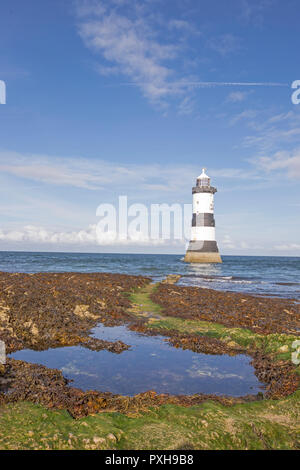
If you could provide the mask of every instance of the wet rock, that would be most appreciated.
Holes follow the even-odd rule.
[[[8,353],[22,348],[42,349],[71,345],[79,345],[96,350],[106,349],[118,353],[130,347],[120,341],[110,342],[89,337],[90,330],[99,322],[112,326],[131,322],[132,329],[149,333],[145,326],[145,320],[138,320],[129,313],[130,301],[123,293],[146,285],[150,279],[136,276],[101,274],[60,273],[21,274],[0,273],[0,339],[5,341]],[[8,359],[0,377],[0,404],[24,400],[42,404],[49,408],[66,409],[75,419],[104,411],[116,411],[132,415],[165,404],[179,404],[183,406],[192,406],[208,400],[214,400],[225,405],[257,400],[257,396],[251,395],[239,398],[200,394],[190,396],[161,394],[151,391],[130,397],[98,391],[84,391],[71,387],[60,371],[29,363]],[[244,327],[263,334],[274,332],[284,333],[294,331],[299,323],[299,305],[280,299],[264,299],[250,296],[212,291],[208,289],[188,288],[166,284],[158,286],[151,298],[163,307],[165,315],[219,322],[230,327]],[[300,376],[295,374],[293,366],[287,362],[273,363],[273,359],[252,350],[253,366],[260,381],[266,383],[266,396],[273,398],[278,398],[294,392],[299,386]],[[243,350],[228,337],[226,342],[214,338],[159,329],[151,334],[166,335],[173,346],[211,354],[237,354]]]
[[[222,324],[228,327],[240,327],[249,329],[260,334],[280,333],[291,334],[298,336],[300,335],[300,304],[295,304],[293,300],[267,297],[267,298],[237,293],[216,291],[211,289],[177,286],[165,284],[160,284],[150,296],[152,301],[163,307],[163,314],[169,316],[214,322]]]
[[[130,302],[123,292],[129,292],[134,288],[145,286],[150,280],[144,277],[101,273],[39,273],[35,274],[15,273],[0,273],[0,339],[6,342],[8,353],[27,348],[41,350],[63,346],[81,345],[96,350],[107,349],[118,354],[129,347],[120,342],[113,343],[96,340],[89,337],[90,330],[100,322],[108,326],[113,326],[122,324],[130,319],[130,315],[126,311],[130,306]]]
[[[170,338],[169,339],[168,342],[173,346],[177,348],[188,349],[198,353],[221,355],[225,354],[230,355],[240,354],[247,352],[241,346],[234,342],[228,343],[227,344],[220,340],[216,338],[205,336],[189,334],[180,333],[175,330],[168,330],[160,329],[158,330],[152,329],[151,332],[152,335],[162,335]]]
[[[130,345],[128,345],[120,341],[111,342],[94,338],[88,338],[87,340],[79,344],[85,347],[94,351],[106,350],[119,354],[126,350],[130,349]]]
[[[168,275],[165,279],[161,281],[161,284],[171,284],[171,285],[176,283],[181,277],[180,275],[179,275],[172,274]]]
[[[274,362],[272,358],[259,352],[252,355],[254,357],[251,363],[255,369],[255,374],[261,382],[267,383],[265,395],[267,398],[278,399],[293,393],[300,387],[300,375],[295,371],[295,367],[288,361],[280,361]]]
[[[93,436],[93,441],[96,445],[105,443],[106,442],[104,438],[99,437],[95,436],[94,438]]]
[[[285,346],[282,346],[279,348],[278,349],[279,352],[283,352],[284,353],[289,351],[289,349],[288,345],[283,345]]]

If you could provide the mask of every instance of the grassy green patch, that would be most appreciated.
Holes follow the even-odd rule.
[[[158,320],[152,318],[147,325],[149,329],[163,329],[176,330],[183,333],[197,334],[216,338],[227,343],[233,342],[246,349],[260,349],[269,354],[275,353],[280,359],[290,359],[292,350],[292,342],[299,338],[291,335],[281,334],[276,334],[262,335],[255,333],[250,330],[241,328],[229,328],[220,324],[204,321],[199,321],[189,320],[173,317],[162,317]]]
[[[151,300],[150,295],[155,289],[157,287],[153,284],[149,284],[145,287],[140,289],[136,289],[134,292],[129,294],[129,298],[132,303],[132,308],[129,310],[137,315],[146,316],[151,316],[151,314],[156,315],[160,317],[161,316],[162,308]]]
[[[116,413],[103,413],[74,421],[65,411],[50,411],[41,406],[25,402],[7,405],[0,409],[0,449],[165,449],[299,449],[299,439],[300,391],[284,399],[276,401],[269,400],[226,407],[215,402],[207,402],[201,405],[188,408],[172,405],[165,405],[135,417],[131,417]]]
[[[292,335],[278,334],[261,335],[248,329],[240,328],[229,328],[217,323],[202,321],[184,319],[177,317],[169,317],[163,315],[163,309],[150,299],[150,295],[157,286],[153,284],[149,284],[144,288],[137,290],[129,296],[133,304],[131,312],[139,316],[145,316],[149,319],[145,326],[150,329],[156,329],[175,330],[182,333],[196,334],[213,337],[230,344],[233,342],[245,349],[259,349],[268,354],[276,354],[278,359],[290,360],[293,349],[292,344],[298,337]]]

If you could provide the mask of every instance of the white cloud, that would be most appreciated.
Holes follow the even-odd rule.
[[[191,27],[191,26],[189,22],[184,20],[173,19],[169,21],[168,26],[170,29],[181,30],[185,30],[189,31]]]
[[[87,230],[81,230],[77,232],[74,231],[70,232],[61,232],[49,231],[42,227],[29,225],[19,230],[10,230],[6,231],[0,230],[0,241],[17,242],[49,243],[75,244],[78,243],[88,243],[97,244],[96,229],[96,225],[90,225]]]
[[[178,107],[178,114],[181,115],[188,115],[193,113],[195,106],[195,101],[193,100],[189,97],[185,97],[180,103]]]
[[[227,100],[229,102],[234,102],[232,103],[240,102],[244,101],[247,97],[249,93],[247,92],[235,91],[237,92],[232,92],[228,95]]]
[[[293,145],[298,142],[300,143],[300,114],[296,111],[290,111],[285,113],[275,114],[275,115],[269,111],[257,111],[256,115],[250,116],[252,115],[247,116],[248,120],[247,124],[255,131],[255,134],[246,136],[244,140],[244,145],[248,147],[254,146],[262,153],[273,151],[277,151],[281,148],[287,149],[288,145],[292,144]]]
[[[126,165],[105,160],[77,158],[68,158],[39,155],[23,155],[16,152],[2,151],[0,155],[0,171],[23,179],[55,185],[93,190],[109,189],[115,186],[120,191],[128,191],[133,187],[135,192],[156,190],[161,192],[186,191],[194,182],[201,169],[201,165],[192,165],[186,164],[178,165],[148,164],[131,164]],[[254,179],[259,178],[252,169],[246,171],[242,169],[230,168],[216,169],[210,168],[209,173],[212,177],[216,177],[236,180],[245,179]]]
[[[256,159],[256,164],[264,171],[269,172],[273,172],[277,171],[277,173],[286,174],[288,178],[293,179],[300,179],[300,148],[291,152],[285,151],[279,151],[270,156],[261,156]]]
[[[295,113],[292,111],[288,111],[290,112],[282,113],[278,114],[271,117],[268,121],[270,123],[280,122],[292,119],[295,117]]]
[[[179,97],[181,101],[179,107],[180,115],[185,97],[189,96],[192,88],[208,88],[220,86],[241,86],[246,87],[269,86],[288,86],[282,83],[240,82],[204,82],[190,75],[186,76],[186,62],[192,63],[187,52],[189,48],[195,58],[195,35],[201,38],[202,47],[197,54],[201,59],[201,53],[206,47],[225,57],[241,48],[240,39],[232,34],[225,34],[215,37],[208,36],[206,40],[198,29],[191,22],[181,18],[165,18],[161,12],[154,12],[150,2],[141,2],[122,0],[104,0],[100,2],[89,0],[77,1],[78,31],[86,46],[97,54],[103,61],[95,68],[102,76],[119,75],[126,77],[128,82],[118,84],[122,86],[137,86],[149,101],[164,108],[170,104],[172,98]],[[233,99],[241,101],[242,93],[238,91]]]
[[[218,37],[208,40],[208,46],[213,50],[217,52],[222,56],[224,57],[230,54],[231,53],[238,51],[241,47],[240,40],[239,38],[231,34],[225,34]]]
[[[184,246],[185,240],[178,240],[152,239],[145,234],[137,234],[126,239],[118,239],[115,232],[101,233],[97,232],[97,224],[90,224],[87,228],[76,231],[57,231],[49,230],[43,227],[29,225],[16,230],[0,230],[0,242],[15,242],[25,244],[41,244],[66,245],[111,246],[130,246],[134,247],[139,246],[151,247],[162,246]]]
[[[250,243],[243,240],[233,240],[231,236],[229,234],[225,234],[220,242],[220,247],[225,250],[242,251],[246,250],[252,252],[250,251],[257,250],[261,250],[264,248],[263,247],[255,242],[250,242]]]
[[[106,9],[103,3],[98,0],[78,0],[75,2],[76,6],[76,11],[78,16],[81,17],[86,17],[92,15],[101,16],[105,13]]]
[[[280,251],[296,251],[300,250],[300,244],[298,243],[288,243],[290,244],[286,244],[278,245],[274,246],[274,249]]]
[[[221,243],[224,248],[227,249],[235,249],[236,247],[235,243],[234,242],[230,236],[231,235],[225,234],[223,239]]]
[[[181,92],[180,88],[172,85],[170,80],[175,74],[168,62],[177,56],[179,46],[175,43],[162,43],[157,38],[156,32],[150,26],[150,22],[141,16],[137,15],[133,18],[118,13],[116,9],[110,8],[97,19],[85,18],[79,23],[79,33],[85,44],[93,50],[101,54],[104,59],[113,65],[113,73],[117,69],[119,73],[128,77],[135,84],[139,86],[145,96],[152,101],[159,102],[166,96],[176,94]],[[89,12],[94,10],[90,5]],[[102,64],[107,72],[109,69]]]
[[[239,5],[241,10],[240,18],[250,23],[250,22],[256,26],[261,28],[263,24],[266,11],[269,8],[274,4],[273,0],[239,0]]]
[[[258,112],[257,110],[253,109],[247,109],[239,113],[231,118],[229,122],[230,125],[232,126],[236,124],[241,121],[252,119],[253,119],[257,116]]]

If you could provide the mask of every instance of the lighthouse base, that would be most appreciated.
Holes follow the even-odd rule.
[[[188,249],[185,256],[184,261],[190,263],[222,263],[222,260],[218,250],[218,247],[216,241],[200,241],[192,240],[189,244]]]
[[[199,253],[191,251],[187,251],[185,257],[184,256],[184,261],[190,263],[222,263],[222,261],[221,257],[219,253]]]

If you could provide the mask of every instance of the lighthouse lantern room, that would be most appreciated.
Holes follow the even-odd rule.
[[[214,203],[214,195],[217,189],[210,185],[210,179],[205,172],[205,168],[202,168],[202,174],[196,179],[196,186],[192,188],[193,200],[193,209],[191,233],[191,239],[185,256],[184,261],[192,263],[222,263],[217,244],[215,234]]]

